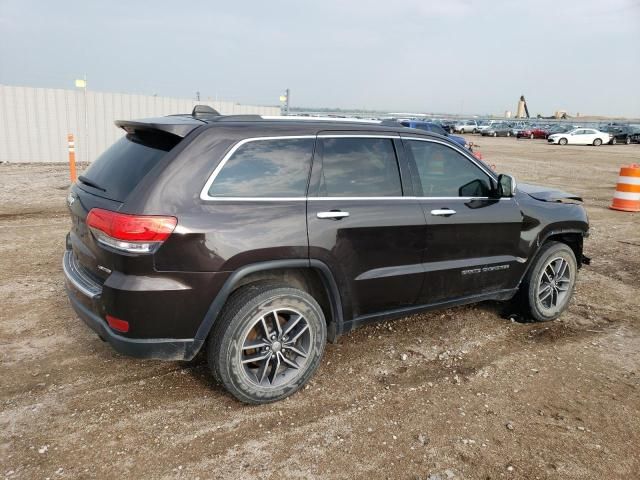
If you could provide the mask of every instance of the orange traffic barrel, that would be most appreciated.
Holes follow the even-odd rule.
[[[612,209],[631,212],[640,212],[640,165],[634,164],[621,168],[612,203],[610,207]]]

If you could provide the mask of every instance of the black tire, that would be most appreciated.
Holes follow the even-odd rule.
[[[559,138],[558,144],[561,145],[567,145],[568,141],[566,138],[561,138],[560,140]]]
[[[520,288],[519,296],[523,313],[534,321],[542,322],[555,320],[567,309],[574,291],[577,272],[577,264],[574,252],[568,245],[558,242],[548,242],[541,247]],[[549,274],[554,271],[552,265],[566,265],[566,277],[560,275],[554,280],[550,279]],[[551,298],[543,296],[550,291]],[[565,272],[560,266],[561,273]],[[545,288],[548,282],[549,289]],[[552,304],[555,297],[556,303]],[[559,259],[566,263],[561,263]]]
[[[598,138],[595,138],[593,142],[593,146],[598,146],[602,145],[602,140]]]
[[[319,366],[324,349],[327,335],[326,322],[321,308],[313,297],[306,292],[277,281],[261,281],[242,287],[232,294],[215,323],[208,340],[207,359],[214,377],[220,381],[231,394],[241,401],[252,404],[262,404],[280,400],[296,392],[309,380]],[[287,322],[295,321],[295,313],[301,316],[290,332],[298,338],[293,340],[296,351],[307,353],[304,358],[287,347]],[[269,356],[267,360],[263,359],[259,362],[246,362],[250,358]],[[247,349],[247,342],[253,342],[261,348]],[[287,365],[287,361],[300,366],[292,368]],[[265,332],[260,339],[256,331]],[[293,312],[289,318],[284,315]],[[279,309],[277,316],[272,313]]]

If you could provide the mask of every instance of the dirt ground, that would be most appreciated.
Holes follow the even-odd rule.
[[[546,145],[544,140],[491,139],[467,136],[478,142],[486,160],[521,181],[551,185],[583,195],[593,227],[585,249],[594,262],[581,270],[573,304],[560,320],[542,325],[510,322],[500,304],[489,303],[418,315],[357,330],[328,346],[320,369],[307,388],[283,402],[264,406],[247,406],[237,402],[212,381],[205,364],[132,360],[118,355],[75,317],[64,294],[60,261],[69,224],[65,209],[67,174],[65,166],[0,164],[0,476],[12,479],[67,478],[309,478],[620,479],[639,478],[640,461],[640,215],[608,210],[620,166],[640,160],[640,146],[564,147]]]

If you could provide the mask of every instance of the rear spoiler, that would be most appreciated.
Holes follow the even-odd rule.
[[[183,138],[193,130],[206,123],[192,117],[170,116],[168,117],[163,117],[135,120],[117,120],[114,122],[116,126],[123,129],[130,134],[136,131],[159,131],[167,133]]]

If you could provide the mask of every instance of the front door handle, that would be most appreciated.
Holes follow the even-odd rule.
[[[318,212],[317,214],[317,218],[322,219],[340,219],[349,216],[349,212],[339,211],[326,211],[324,212]]]
[[[456,214],[456,211],[451,209],[445,208],[443,209],[437,209],[431,210],[431,215],[438,216],[450,216]]]

